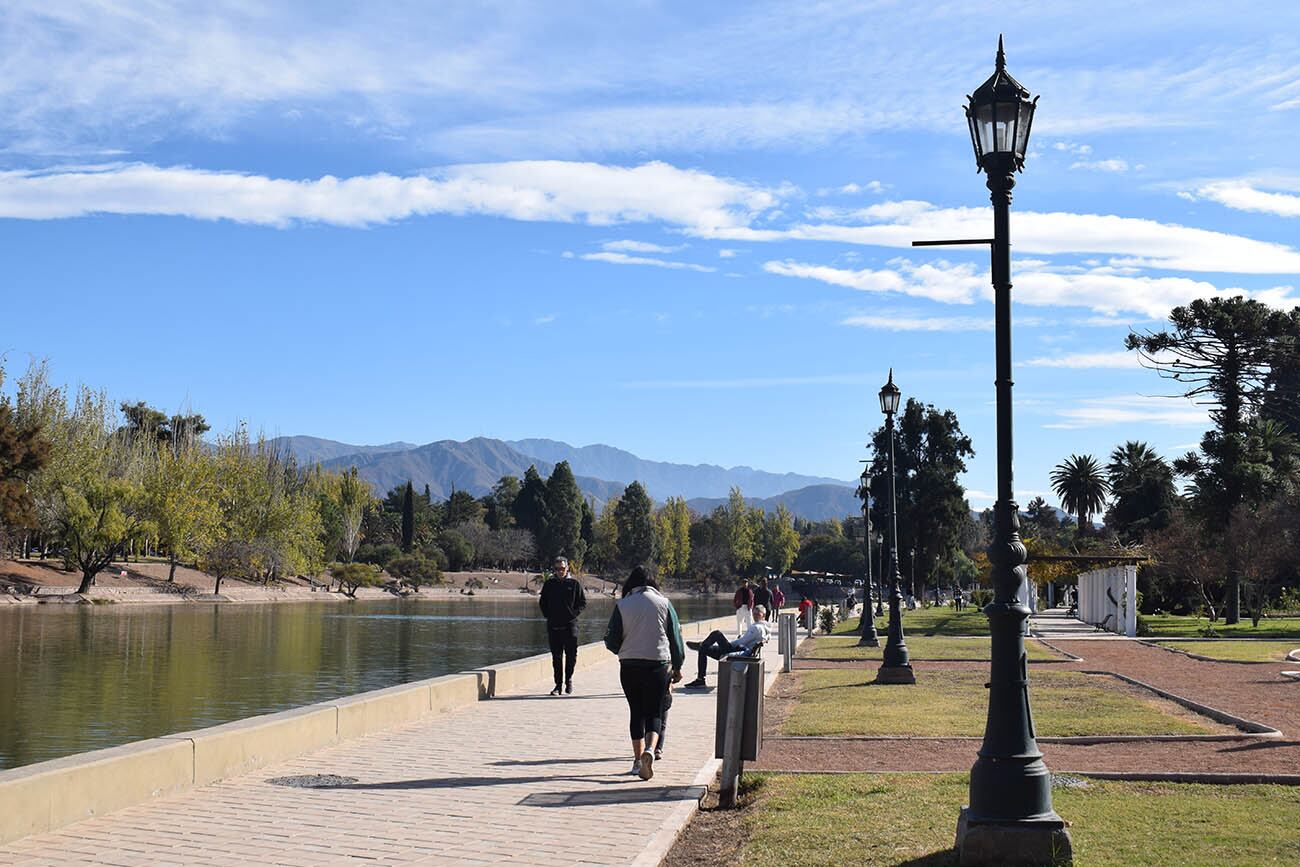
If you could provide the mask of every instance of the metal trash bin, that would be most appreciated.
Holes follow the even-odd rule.
[[[744,718],[742,728],[743,733],[740,759],[747,761],[755,761],[762,745],[764,662],[761,658],[742,658],[722,659],[719,664],[720,673],[717,690],[717,702],[715,732],[715,758],[724,759],[727,709],[733,664],[742,664],[745,668],[744,675],[746,679]]]

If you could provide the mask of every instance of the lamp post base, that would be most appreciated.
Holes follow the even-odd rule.
[[[862,636],[857,646],[879,647],[880,643],[878,637],[874,636]]]
[[[912,666],[908,664],[890,666],[882,665],[878,670],[875,682],[881,684],[916,684],[916,679]]]
[[[983,823],[969,821],[969,807],[963,807],[958,820],[955,846],[959,853],[959,864],[965,867],[969,865],[1058,865],[1062,867],[1073,864],[1071,839],[1064,821],[1054,814],[1044,818],[1006,823]]]

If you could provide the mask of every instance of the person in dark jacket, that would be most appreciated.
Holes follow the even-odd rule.
[[[586,606],[585,592],[580,582],[569,575],[569,565],[566,557],[556,557],[553,564],[552,575],[544,584],[540,594],[539,603],[541,611],[547,621],[548,641],[552,659],[555,686],[549,695],[558,696],[563,692],[572,695],[573,689],[572,679],[576,664],[577,644],[576,620]]]
[[[765,611],[771,612],[774,610],[773,599],[773,594],[769,586],[769,578],[763,577],[758,580],[758,585],[753,592],[753,605],[756,607],[761,605]]]

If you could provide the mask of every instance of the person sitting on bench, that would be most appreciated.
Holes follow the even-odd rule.
[[[720,660],[730,654],[737,653],[750,654],[767,641],[770,636],[770,627],[766,620],[766,609],[761,605],[756,605],[753,610],[754,621],[738,639],[731,641],[723,632],[716,630],[712,632],[702,642],[686,641],[688,647],[698,652],[698,677],[693,681],[685,685],[685,688],[700,688],[706,686],[705,678],[708,658]]]

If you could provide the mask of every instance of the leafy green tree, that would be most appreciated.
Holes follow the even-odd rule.
[[[675,578],[682,576],[688,568],[691,548],[690,537],[691,516],[685,501],[682,497],[673,497],[668,500],[655,516],[659,562],[665,573]]]
[[[361,532],[364,515],[373,500],[369,483],[360,478],[356,467],[352,467],[338,478],[338,501],[342,527],[342,550],[347,562],[352,562],[363,537]]]
[[[400,547],[392,542],[378,545],[364,544],[359,546],[355,554],[355,561],[373,564],[385,569],[389,563],[403,555]],[[422,553],[428,559],[433,559],[426,548]],[[445,555],[442,555],[440,549],[435,549],[443,557],[445,562]]]
[[[420,586],[434,585],[442,583],[442,573],[436,562],[419,555],[403,555],[390,561],[385,569],[389,574],[418,592]]]
[[[583,499],[568,461],[560,461],[555,466],[546,484],[545,501],[548,518],[539,540],[542,557],[548,560],[556,556],[566,556],[580,561],[584,551],[580,550]]]
[[[415,525],[415,497],[412,483],[408,480],[403,495],[401,526],[401,547],[404,552],[410,552],[414,543]]]
[[[461,571],[474,561],[475,552],[472,546],[463,534],[454,529],[449,528],[442,531],[439,535],[437,545],[446,555],[449,571]]]
[[[593,527],[593,539],[588,551],[586,562],[591,569],[600,572],[608,572],[614,570],[619,563],[618,526],[616,514],[620,499],[616,497],[606,502]]]
[[[206,450],[194,446],[174,447],[164,446],[156,450],[148,462],[143,481],[144,511],[161,546],[167,551],[169,564],[168,583],[174,582],[178,561],[195,562],[210,544],[221,520],[221,512],[218,499],[216,464]]]
[[[635,480],[626,487],[615,508],[614,516],[617,527],[619,559],[625,564],[643,564],[649,567],[656,562],[656,540],[653,516],[653,504],[641,483]]]
[[[383,586],[384,580],[382,572],[373,564],[355,563],[335,563],[330,566],[330,571],[333,578],[339,582],[341,591],[350,598],[355,598],[357,591],[363,587]]]
[[[955,413],[909,397],[897,419],[895,452],[898,547],[900,559],[906,559],[909,549],[915,549],[918,567],[917,590],[924,595],[925,584],[933,583],[928,564],[949,563],[961,546],[965,526],[969,518],[969,508],[959,479],[974,452],[970,438],[964,434]],[[883,424],[873,435],[873,458],[869,467],[873,525],[888,537],[890,524],[885,520],[888,491],[887,461],[888,442]]]
[[[500,530],[516,526],[512,511],[515,501],[519,495],[521,487],[519,478],[511,475],[507,475],[500,478],[488,495],[484,497],[485,513],[485,521],[492,530]]]
[[[546,484],[534,465],[530,465],[526,472],[519,492],[512,505],[511,509],[516,525],[530,532],[540,541],[543,537],[545,526],[549,518],[546,499]]]
[[[764,515],[760,539],[763,564],[772,569],[778,574],[784,574],[792,565],[799,551],[800,545],[799,535],[794,529],[792,516],[784,504],[779,504],[775,512]]]
[[[1160,529],[1167,525],[1177,501],[1173,470],[1168,463],[1145,442],[1129,441],[1112,451],[1106,472],[1112,503],[1106,513],[1105,522],[1125,543],[1141,542],[1148,531]]]
[[[443,519],[444,525],[450,527],[470,523],[482,523],[484,514],[484,508],[482,503],[467,491],[453,489],[445,505]]]
[[[37,499],[51,514],[54,532],[62,547],[66,566],[82,573],[78,592],[87,593],[97,574],[125,552],[129,543],[143,532],[146,520],[142,483],[145,464],[152,442],[146,447],[116,435],[115,422],[104,395],[82,388],[73,407],[50,430],[51,458],[46,468],[33,481]]]
[[[734,574],[747,575],[759,556],[758,539],[759,520],[755,512],[746,502],[740,488],[734,487],[729,490],[728,502],[724,510],[727,543],[730,564]]]
[[[29,491],[29,480],[47,464],[51,444],[41,436],[40,428],[20,424],[7,398],[0,398],[0,527],[7,531],[36,528],[38,524],[35,505]],[[3,383],[4,368],[0,367],[0,384]]]
[[[1097,460],[1091,455],[1071,455],[1068,459],[1057,465],[1050,475],[1050,483],[1060,499],[1063,509],[1078,517],[1078,535],[1083,536],[1091,526],[1091,515],[1101,512],[1104,508],[1109,485]]]

